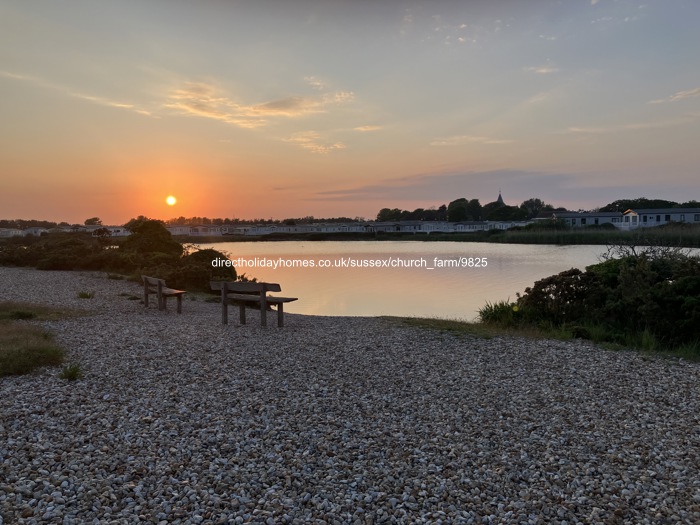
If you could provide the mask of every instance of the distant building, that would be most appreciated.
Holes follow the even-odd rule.
[[[572,227],[583,227],[595,225],[611,224],[622,230],[630,230],[639,228],[659,226],[671,223],[681,223],[700,224],[700,208],[665,208],[661,209],[640,209],[634,210],[630,209],[624,212],[577,212],[565,211],[543,212],[534,220],[539,222],[546,220],[560,220]]]
[[[24,235],[23,230],[11,228],[0,228],[0,238],[7,238],[17,236],[22,236]]]
[[[46,228],[40,227],[31,227],[23,230],[22,231],[25,236],[29,235],[40,236],[48,233],[50,231]]]
[[[630,229],[658,226],[671,223],[683,223],[700,224],[700,208],[662,208],[658,209],[646,209],[628,210],[623,213],[622,229]]]
[[[617,227],[621,228],[623,214],[620,212],[582,212],[560,211],[548,211],[541,212],[535,220],[539,222],[545,220],[560,220],[572,227],[590,226],[595,225],[612,224]]]

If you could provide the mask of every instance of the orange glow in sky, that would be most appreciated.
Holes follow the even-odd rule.
[[[80,223],[98,215],[104,224],[118,225],[140,215],[165,220],[181,216],[219,218],[375,217],[381,208],[434,208],[459,198],[495,201],[501,188],[505,203],[515,206],[532,197],[572,209],[591,209],[619,199],[645,197],[683,202],[700,197],[697,174],[700,137],[700,78],[698,66],[700,2],[635,1],[523,2],[454,1],[328,2],[320,0],[273,2],[124,2],[0,2],[0,219],[34,219]],[[668,29],[660,46],[660,28]]]

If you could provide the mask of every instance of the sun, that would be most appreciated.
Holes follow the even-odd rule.
[[[166,203],[170,206],[172,206],[176,204],[177,200],[174,196],[171,195],[166,198]]]

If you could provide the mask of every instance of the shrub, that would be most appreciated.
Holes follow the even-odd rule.
[[[522,317],[521,310],[517,304],[506,301],[500,301],[495,303],[487,302],[485,306],[479,309],[478,314],[480,321],[484,323],[491,324],[503,327],[513,327],[518,325]]]
[[[14,320],[25,320],[32,319],[36,317],[35,313],[30,311],[17,310],[8,313],[8,318]]]
[[[178,257],[182,255],[183,249],[179,243],[173,239],[169,231],[165,228],[161,222],[153,220],[144,220],[134,226],[132,234],[122,244],[121,249],[126,252],[147,253],[161,253],[173,255]]]
[[[641,248],[628,245],[616,247],[608,252],[603,262],[588,267],[585,272],[574,269],[538,281],[517,300],[522,320],[532,324],[550,323],[554,326],[567,329],[575,336],[638,346],[646,349],[667,348],[696,344],[700,337],[700,259],[677,250],[661,247]],[[505,310],[488,304],[483,310],[487,317],[506,318]]]
[[[579,270],[571,269],[535,282],[533,286],[526,288],[524,295],[518,298],[517,305],[522,311],[522,316],[532,323],[551,323],[558,327],[567,322],[573,322],[579,320],[590,303],[597,284],[590,274],[585,274]]]
[[[65,379],[69,381],[73,381],[84,378],[84,374],[81,365],[78,363],[73,363],[64,367],[59,375],[60,379]]]

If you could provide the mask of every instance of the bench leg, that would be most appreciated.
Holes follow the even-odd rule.
[[[222,324],[224,325],[228,324],[228,317],[227,302],[226,300],[222,298]]]
[[[246,324],[245,304],[241,302],[239,305],[240,323],[242,324]]]
[[[166,300],[164,296],[163,295],[163,282],[159,280],[158,283],[157,297],[158,299],[159,310],[165,310],[166,308]]]
[[[278,320],[278,327],[283,327],[283,303],[279,303],[278,306],[277,310]]]
[[[182,308],[182,294],[181,294],[177,296],[177,313],[180,314],[181,314]]]

